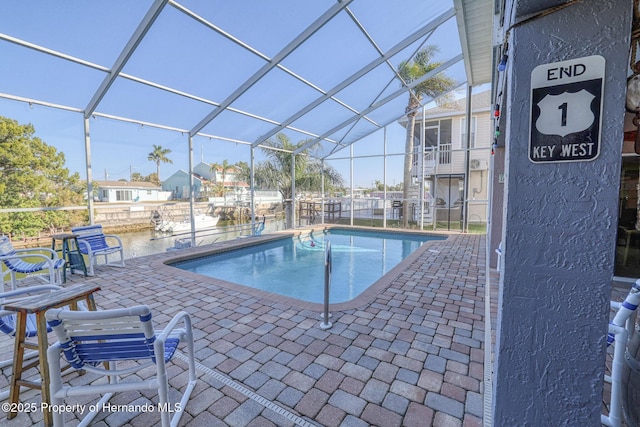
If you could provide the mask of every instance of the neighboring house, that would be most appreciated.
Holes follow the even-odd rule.
[[[197,199],[211,196],[212,188],[212,184],[223,184],[222,168],[218,168],[214,171],[211,170],[211,164],[205,162],[201,162],[193,167],[194,183],[194,197]],[[174,199],[189,199],[189,173],[181,169],[163,181],[162,186],[163,190],[172,192]],[[227,195],[230,195],[229,200],[245,198],[249,185],[246,183],[237,181],[235,170],[227,170],[225,174],[224,185]]]
[[[132,182],[124,181],[95,181],[95,192],[97,201],[114,203],[117,202],[131,202],[164,201],[169,200],[170,193],[162,191],[161,187],[151,182],[137,181]]]
[[[225,191],[225,193],[234,195],[238,198],[242,198],[246,196],[249,186],[247,183],[238,180],[236,168],[231,165],[231,168],[226,170],[223,181],[223,172],[222,167],[218,166],[213,174],[212,181],[217,184],[223,184]]]
[[[210,181],[215,182],[215,174],[211,169],[211,165],[205,162],[201,162],[196,165],[195,165],[193,170],[194,174],[195,174],[205,179]]]
[[[487,181],[492,139],[491,130],[492,123],[490,90],[472,95],[469,161],[467,171],[466,144],[466,97],[428,110],[417,112],[414,136],[414,154],[412,176],[415,187],[413,193],[417,197],[423,190],[426,208],[423,213],[427,221],[432,221],[435,206],[436,220],[461,220],[465,183],[469,179],[469,222],[486,221],[486,207],[482,204],[474,205],[473,200],[487,200]],[[406,127],[407,122],[405,118],[399,122]]]
[[[171,198],[174,200],[189,199],[189,174],[187,171],[180,169],[163,181],[162,186],[163,190],[171,192]],[[210,186],[210,181],[206,178],[194,173],[194,178],[193,182],[194,188],[194,197],[197,199],[204,196],[208,191]]]

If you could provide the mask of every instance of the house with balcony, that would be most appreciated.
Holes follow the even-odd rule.
[[[237,178],[235,168],[226,170],[223,177],[222,168],[218,167],[212,170],[212,164],[202,161],[193,167],[194,184],[194,195],[196,199],[208,197],[209,198],[214,195],[214,185],[219,184],[224,190],[225,194],[230,195],[229,200],[233,200],[237,198],[244,198],[248,191],[248,184],[243,182],[239,182]],[[173,200],[186,199],[189,197],[189,173],[181,168],[162,182],[162,188],[166,191],[171,191]]]
[[[234,200],[239,201],[248,199],[249,195],[249,185],[245,182],[239,180],[238,175],[238,170],[233,164],[225,170],[223,170],[222,166],[218,165],[209,173],[213,176],[209,179],[216,184],[222,186],[224,193],[224,198],[229,198],[229,200]],[[209,165],[210,169],[212,165]]]
[[[471,95],[471,118],[469,146],[467,150],[467,139],[466,98],[457,99],[435,107],[419,111],[416,117],[414,133],[414,152],[412,170],[412,198],[422,201],[422,209],[415,209],[413,217],[418,220],[421,214],[425,222],[462,221],[466,188],[468,180],[468,190],[467,205],[469,222],[486,222],[486,211],[488,172],[492,140],[492,115],[490,90]],[[399,122],[406,127],[407,123],[406,118]],[[418,201],[415,206],[421,206]]]

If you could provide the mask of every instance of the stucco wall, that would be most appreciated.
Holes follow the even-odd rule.
[[[504,261],[499,305],[496,364],[494,422],[496,426],[530,425],[535,426],[600,426],[600,418],[609,300],[613,270],[625,91],[628,62],[631,2],[623,0],[578,2],[563,10],[512,28],[510,36],[509,74],[507,109],[505,211],[503,227]],[[593,161],[535,164],[528,160],[531,72],[537,65],[601,54],[606,60],[606,82],[604,91],[600,157]],[[528,12],[542,9],[541,3],[530,0],[516,4],[516,14],[526,7]]]

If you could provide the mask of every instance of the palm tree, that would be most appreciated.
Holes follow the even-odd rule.
[[[235,173],[236,181],[241,181],[247,183],[250,181],[251,177],[250,165],[246,162],[242,161],[235,162]]]
[[[259,163],[254,166],[254,178],[257,185],[269,188],[277,188],[284,199],[288,229],[292,226],[291,220],[293,210],[292,165],[293,157],[291,153],[308,142],[304,140],[293,145],[285,134],[278,133],[274,139],[267,140],[264,144],[263,151],[268,160]],[[319,190],[323,175],[327,185],[338,187],[343,185],[343,179],[339,172],[332,167],[323,164],[315,158],[310,157],[307,150],[295,155],[295,185],[297,190]],[[273,150],[266,147],[277,148]]]
[[[417,111],[425,95],[432,99],[444,94],[452,89],[456,84],[453,79],[443,74],[439,74],[416,85],[409,93],[409,101],[405,111],[407,115],[407,119],[403,185],[403,200],[405,204],[409,197],[409,191],[411,184],[411,172],[413,161],[413,149],[415,118]],[[413,61],[409,60],[401,62],[398,67],[398,73],[403,80],[402,85],[407,85],[425,75],[441,65],[441,62],[433,61],[434,56],[438,51],[438,46],[429,45],[417,52]],[[409,216],[406,208],[403,217],[403,227],[408,227]]]
[[[160,162],[167,163],[174,163],[166,156],[172,151],[169,149],[165,149],[158,145],[153,144],[153,150],[148,156],[148,160],[155,162],[157,167],[156,176],[158,181],[160,182]]]
[[[225,185],[227,172],[231,172],[235,171],[235,167],[231,164],[225,159],[222,164],[216,163],[211,164],[210,168],[211,172],[215,173],[219,170],[221,170],[222,178],[222,190],[224,199],[226,205],[226,189]]]

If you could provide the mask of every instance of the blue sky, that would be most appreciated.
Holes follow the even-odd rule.
[[[251,46],[252,52],[200,24],[172,6],[167,5],[122,72],[219,103],[266,63],[261,56],[271,58],[335,3],[329,0],[221,1],[182,0],[179,4],[222,29],[226,33]],[[90,62],[98,67],[110,68],[152,1],[79,1],[11,0],[0,3],[0,33]],[[279,123],[320,96],[318,91],[276,67],[230,105],[250,115],[225,110],[202,130],[213,137],[194,137],[194,161],[249,161],[250,152],[247,146],[214,138],[218,136],[252,142],[272,128],[272,123],[251,119],[253,114]],[[106,74],[102,71],[72,63],[0,39],[0,55],[7,66],[0,67],[0,94],[41,100],[51,103],[84,109]],[[161,164],[161,179],[180,169],[188,169],[188,134],[113,120],[97,115],[90,122],[93,179],[128,179],[130,171],[147,175],[155,171],[155,165],[146,159],[154,144],[170,149],[173,164]],[[376,51],[343,10],[283,61],[281,66],[326,92],[377,57]],[[211,105],[171,94],[118,77],[95,111],[188,130],[215,108]],[[451,7],[451,2],[419,1],[356,0],[348,6],[383,52]],[[0,115],[35,125],[36,135],[65,154],[68,168],[85,176],[83,114],[0,98]],[[292,126],[319,135],[350,117],[352,113],[343,104],[360,111],[399,88],[399,83],[391,81],[389,65],[383,63],[353,85],[336,93],[342,105],[328,99],[306,116],[293,121]],[[446,61],[460,52],[455,19],[450,19],[433,33],[427,43],[440,46],[439,60]],[[382,159],[356,159],[354,185],[369,186],[375,179],[382,180]],[[382,154],[382,130],[354,143],[354,155]],[[368,116],[380,123],[403,112],[408,96],[404,94]],[[350,141],[373,130],[371,123],[361,120],[330,135],[331,139]],[[388,154],[403,151],[405,134],[402,127],[395,122],[387,127]],[[402,157],[388,157],[387,182],[391,184],[402,181]],[[393,67],[413,53],[418,46],[416,42],[389,60]],[[349,184],[349,161],[331,161]],[[461,63],[447,72],[459,81],[465,81]],[[285,131],[294,142],[308,138],[306,134],[289,130]],[[335,156],[346,157],[350,152],[347,148]],[[322,143],[325,154],[334,145]],[[258,149],[255,158],[262,159]]]

